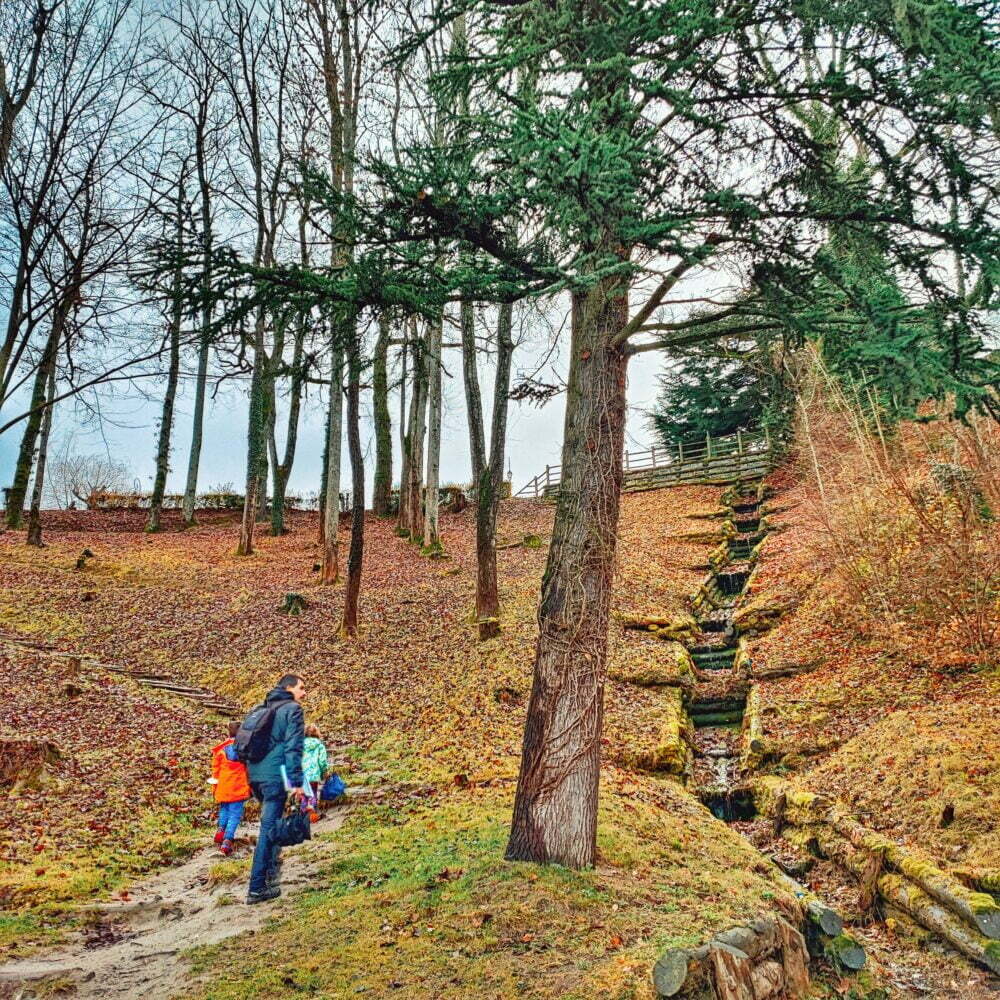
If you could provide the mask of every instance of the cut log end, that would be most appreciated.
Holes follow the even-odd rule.
[[[670,998],[676,996],[684,985],[688,975],[689,961],[689,952],[685,949],[673,948],[665,951],[655,963],[652,974],[654,987],[657,997],[662,998]]]

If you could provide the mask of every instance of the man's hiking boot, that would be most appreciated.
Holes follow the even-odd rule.
[[[222,844],[225,834],[225,830],[221,828],[216,831],[214,838],[214,842],[217,844]]]
[[[220,846],[220,852],[227,857],[233,852],[233,841],[229,839],[224,839]]]
[[[265,890],[259,893],[249,892],[246,899],[248,905],[265,902],[278,898],[281,894],[280,888],[276,886],[267,886]]]
[[[279,861],[278,865],[266,873],[265,878],[266,885],[270,888],[276,887],[280,889],[281,873],[282,863]]]

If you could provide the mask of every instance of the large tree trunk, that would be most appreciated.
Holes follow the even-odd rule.
[[[160,530],[163,499],[169,470],[169,455],[176,395],[179,377],[181,327],[183,307],[181,282],[182,274],[179,266],[174,273],[168,334],[169,344],[169,356],[168,377],[163,403],[157,443],[155,476],[146,531],[151,533]],[[178,250],[183,249],[183,228],[184,216],[183,183],[178,184],[177,213],[177,234]]]
[[[428,387],[428,411],[427,468],[425,490],[425,512],[422,533],[424,546],[431,548],[440,548],[439,525],[439,502],[441,430],[442,416],[442,383],[441,360],[443,325],[443,317],[439,315],[429,324],[428,337],[427,375]]]
[[[564,429],[563,472],[552,541],[543,582],[532,690],[527,715],[511,833],[506,852],[507,859],[557,863],[576,868],[592,865],[595,859],[600,751],[610,598],[619,514],[625,410],[626,355],[621,347],[608,346],[627,321],[627,299],[622,286],[607,279],[573,299],[571,358]]]
[[[332,354],[332,363],[327,431],[327,455],[323,521],[323,555],[321,571],[321,584],[335,584],[339,578],[338,533],[340,506],[339,494],[340,490],[341,444],[343,415],[342,383],[343,349],[335,345]]]
[[[350,351],[347,402],[347,435],[352,474],[352,524],[342,629],[343,635],[352,636],[357,634],[358,607],[363,563],[365,503],[364,488],[364,468],[360,434],[360,372],[361,368],[360,345],[356,339]]]
[[[53,315],[51,328],[35,376],[30,403],[30,414],[26,422],[16,464],[12,485],[7,495],[6,516],[7,527],[14,529],[21,528],[28,484],[34,462],[35,450],[41,428],[49,379],[55,368],[57,353],[69,308],[66,298],[57,305]]]
[[[399,531],[414,541],[420,543],[423,527],[423,475],[424,439],[426,428],[426,361],[422,346],[414,341],[413,372],[413,391],[410,406],[409,425],[404,448],[406,471],[406,480],[401,486],[399,517]]]
[[[55,365],[52,365],[49,375],[46,396],[47,405],[43,416],[40,434],[38,453],[35,465],[35,472],[27,535],[27,544],[42,547],[42,530],[40,513],[43,496],[48,444],[50,436],[54,407],[53,403],[56,392],[56,378]]]
[[[375,430],[375,446],[376,452],[373,491],[373,513],[379,517],[388,517],[391,511],[392,465],[392,433],[388,397],[388,350],[391,328],[391,318],[388,310],[383,310],[379,317],[379,334],[375,347],[373,363],[373,410]]]
[[[489,461],[480,478],[477,493],[477,574],[476,609],[480,640],[486,640],[499,635],[499,599],[496,556],[496,533],[503,473],[511,362],[513,352],[512,329],[513,305],[504,302],[499,308],[497,335],[497,364],[495,378]]]
[[[463,297],[460,304],[460,318],[463,368],[470,444],[470,451],[472,472],[471,479],[473,486],[477,487],[486,462],[486,452],[481,393],[478,376],[475,335],[475,320],[473,303]]]

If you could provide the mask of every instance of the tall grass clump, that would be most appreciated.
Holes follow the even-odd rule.
[[[914,420],[891,421],[863,384],[829,374],[815,348],[803,353],[797,371],[796,456],[816,510],[823,559],[842,579],[855,614],[867,619],[916,661],[939,669],[994,668],[1000,664],[1000,426],[989,416],[970,415],[964,422],[950,417],[945,406],[925,405]]]

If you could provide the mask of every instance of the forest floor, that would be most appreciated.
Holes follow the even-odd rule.
[[[475,560],[473,511],[441,518],[447,559],[425,559],[386,522],[369,521],[360,638],[348,643],[337,636],[343,588],[316,585],[315,515],[292,514],[288,536],[264,537],[250,560],[235,556],[237,519],[217,514],[192,531],[143,535],[141,514],[54,514],[42,552],[25,548],[19,535],[0,535],[0,630],[122,665],[156,670],[207,687],[248,707],[288,668],[306,674],[308,717],[322,729],[358,802],[340,829],[313,844],[308,886],[268,910],[272,919],[254,934],[206,943],[183,956],[191,969],[173,991],[212,1000],[310,993],[330,997],[650,998],[649,968],[664,946],[693,944],[752,914],[782,905],[785,892],[771,864],[674,782],[626,769],[624,762],[657,743],[662,709],[657,690],[609,680],[597,867],[588,873],[502,862],[533,656],[537,599],[552,516],[551,506],[517,501],[503,505],[501,542],[540,536],[542,546],[519,545],[499,551],[503,633],[499,639],[477,644],[472,619]],[[869,624],[854,634],[849,615],[835,614],[837,582],[811,573],[808,505],[778,476],[784,531],[769,538],[752,596],[788,596],[797,609],[754,649],[755,666],[823,658],[814,673],[765,682],[769,739],[784,741],[777,769],[832,787],[879,828],[948,848],[967,841],[966,857],[986,857],[996,826],[997,726],[984,725],[1000,703],[993,676],[915,669],[893,653],[894,683]],[[0,734],[49,739],[63,749],[56,789],[1,798],[0,950],[19,961],[81,932],[80,902],[126,897],[140,874],[188,855],[211,830],[206,768],[222,719],[114,675],[90,677],[85,694],[63,695],[65,662],[0,644],[18,694],[0,709]],[[617,615],[679,614],[705,573],[719,489],[687,487],[624,496],[614,608]],[[835,977],[816,992],[847,997],[988,996],[983,978],[906,940],[918,972],[887,970],[885,995]],[[673,670],[669,644],[612,624],[610,676]],[[948,738],[947,779],[919,785],[913,810],[886,791],[922,781],[938,736]],[[958,804],[956,830],[935,826],[942,794]],[[276,612],[286,592],[303,594],[308,606],[298,618]],[[948,708],[953,715],[923,724],[915,715]],[[243,908],[214,906],[224,926]],[[957,993],[927,992],[950,975]],[[84,547],[95,553],[83,571],[73,568]],[[885,742],[863,740],[882,726]],[[878,747],[908,741],[894,754]],[[969,699],[982,709],[961,714]]]

